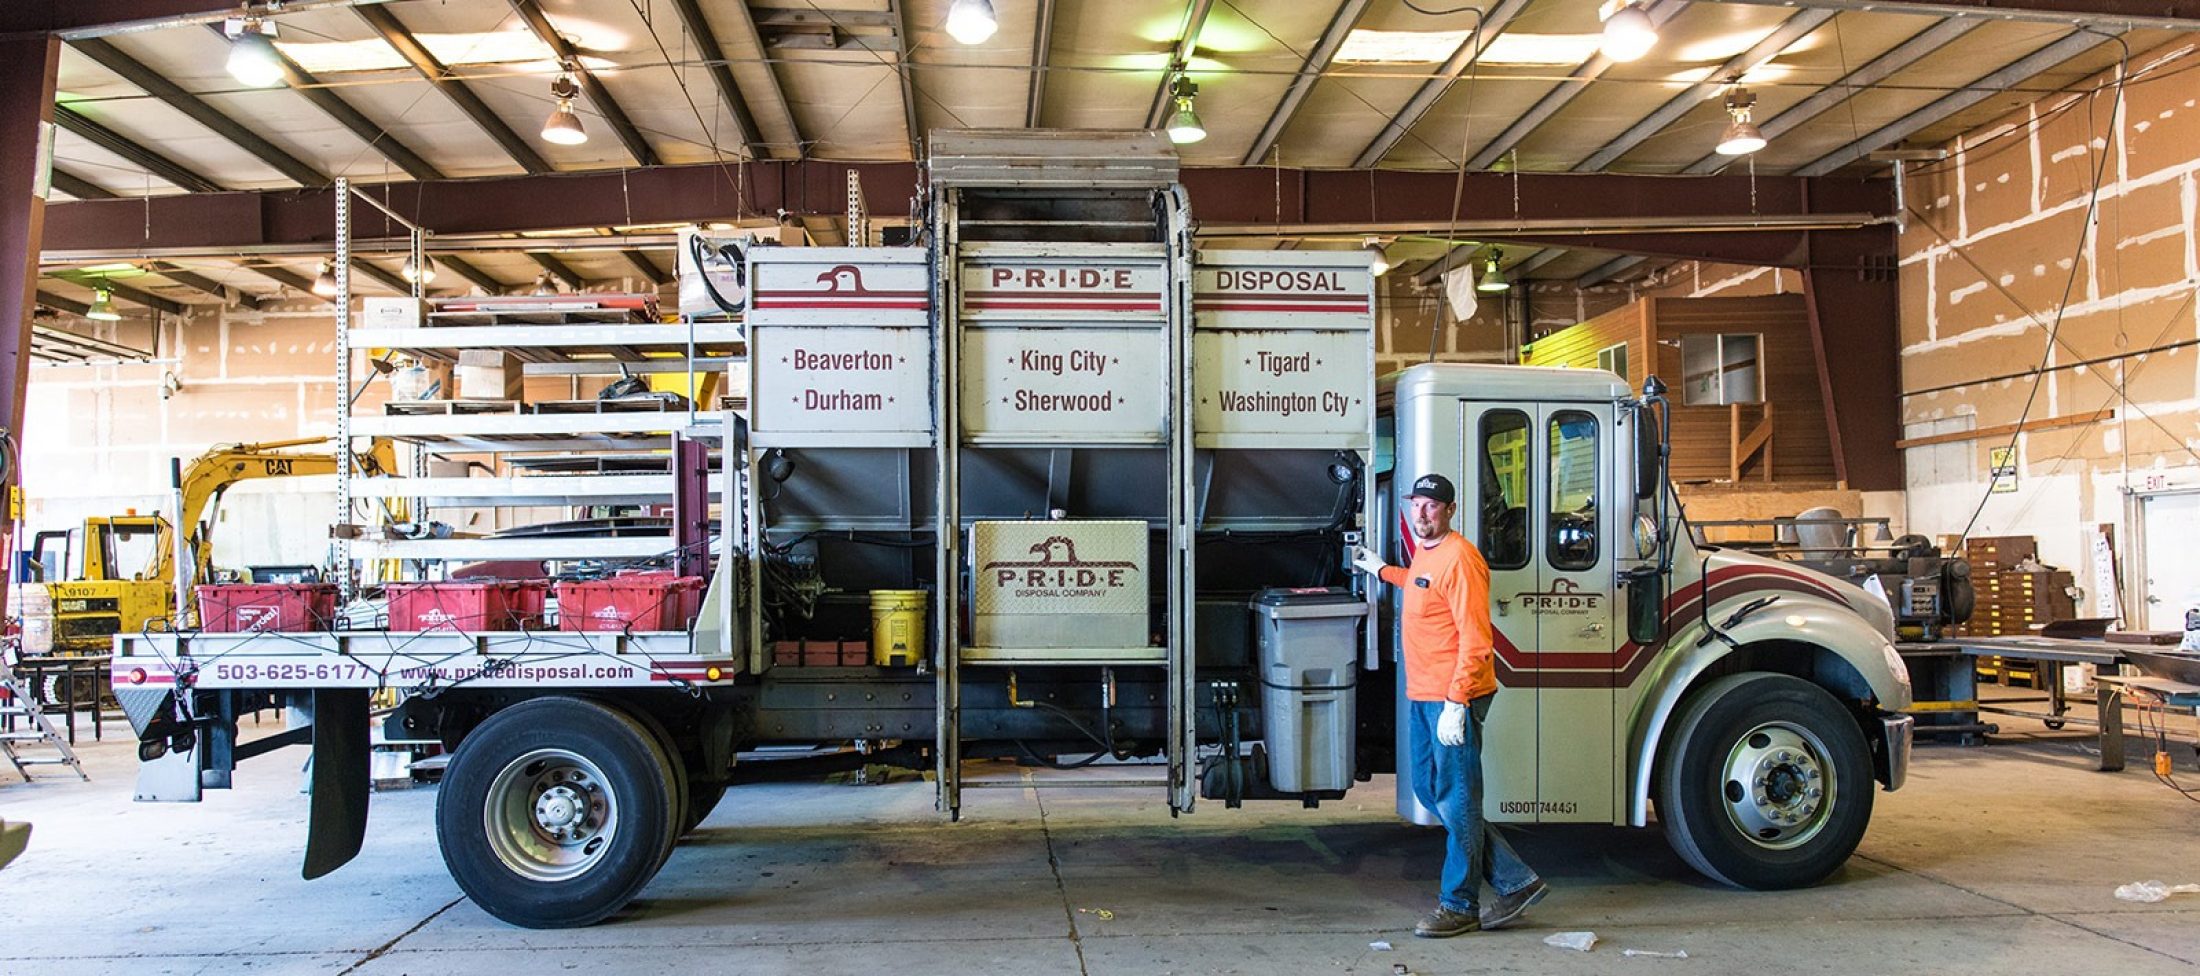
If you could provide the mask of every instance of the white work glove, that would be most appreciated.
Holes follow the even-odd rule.
[[[1463,746],[1466,741],[1466,727],[1468,716],[1468,706],[1456,702],[1446,701],[1437,726],[1437,740],[1442,746],[1453,747]]]
[[[1379,575],[1381,570],[1387,565],[1379,556],[1364,547],[1354,546],[1352,554],[1352,563],[1357,569],[1372,575]]]

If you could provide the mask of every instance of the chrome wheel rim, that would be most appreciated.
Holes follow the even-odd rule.
[[[1778,721],[1761,724],[1738,737],[1726,758],[1720,792],[1728,817],[1738,832],[1758,847],[1774,850],[1792,849],[1808,842],[1824,829],[1836,801],[1836,773],[1828,758],[1830,751],[1813,731],[1788,722]]]
[[[506,868],[530,880],[552,882],[569,880],[590,870],[608,854],[618,826],[619,802],[599,767],[589,759],[566,749],[549,748],[533,750],[510,761],[491,782],[484,811],[484,826],[492,852]]]

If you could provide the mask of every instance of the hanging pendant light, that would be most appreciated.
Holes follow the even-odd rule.
[[[1511,284],[1501,268],[1501,250],[1492,247],[1490,255],[1486,260],[1484,272],[1476,283],[1476,291],[1484,293],[1499,293],[1509,291]]]
[[[1715,149],[1718,154],[1732,156],[1746,155],[1763,149],[1768,143],[1761,131],[1751,120],[1752,109],[1755,103],[1755,95],[1745,89],[1737,87],[1729,91],[1725,100],[1725,108],[1731,119]]]
[[[1185,75],[1179,72],[1171,84],[1170,92],[1176,107],[1167,125],[1166,130],[1172,144],[1185,145],[1196,143],[1206,138],[1207,133],[1194,107],[1198,86]]]
[[[1658,41],[1657,28],[1645,10],[1633,0],[1625,0],[1612,10],[1604,19],[1600,52],[1612,61],[1626,62],[1637,60],[1646,54]]]
[[[232,39],[225,65],[227,72],[240,83],[255,88],[271,87],[284,83],[284,69],[281,57],[272,41],[274,23],[250,15],[249,5],[246,17],[231,19],[224,24],[224,32]]]
[[[556,101],[556,106],[545,122],[541,134],[543,140],[560,145],[578,145],[586,142],[588,137],[578,116],[573,112],[573,101],[581,93],[569,70],[553,81],[551,92]]]
[[[316,276],[311,287],[311,292],[318,296],[333,298],[339,296],[340,289],[334,271],[334,263],[330,260],[324,259],[319,262]]]
[[[401,267],[400,274],[404,281],[425,285],[433,282],[437,274],[436,265],[432,258],[421,255],[417,260],[409,255]]]
[[[946,32],[958,42],[965,45],[974,45],[982,43],[994,35],[998,28],[998,21],[991,3],[987,0],[954,0],[945,23]]]
[[[97,321],[118,321],[122,317],[113,304],[111,291],[105,287],[94,287],[93,299],[85,313],[85,318]]]

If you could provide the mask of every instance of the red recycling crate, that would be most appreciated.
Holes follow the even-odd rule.
[[[209,584],[196,587],[195,596],[198,605],[201,631],[213,633],[284,632],[309,632],[330,630],[336,615],[338,591],[334,583],[304,584]]]
[[[699,577],[675,577],[668,573],[638,573],[605,579],[584,581],[559,581],[554,585],[559,609],[559,629],[571,632],[671,631],[687,629],[700,611],[704,581]]]
[[[387,584],[389,629],[395,631],[509,631],[541,628],[549,585],[547,581],[445,581],[441,582],[395,582]]]

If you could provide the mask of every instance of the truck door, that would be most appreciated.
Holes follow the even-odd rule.
[[[1612,822],[1615,788],[1614,685],[1621,683],[1615,653],[1620,643],[1615,594],[1615,538],[1607,538],[1617,474],[1610,449],[1613,408],[1608,404],[1552,404],[1536,409],[1541,477],[1535,498],[1535,587],[1514,592],[1493,584],[1495,598],[1515,600],[1511,614],[1534,621],[1535,639],[1523,657],[1532,663],[1537,689],[1537,820],[1548,822]]]
[[[1491,572],[1492,621],[1497,652],[1497,677],[1500,689],[1483,729],[1484,813],[1490,821],[1534,822],[1538,794],[1539,748],[1536,671],[1518,666],[1538,647],[1537,617],[1518,602],[1517,594],[1541,589],[1536,528],[1536,486],[1541,483],[1534,412],[1479,403],[1462,402],[1463,460],[1457,528],[1480,548]]]

